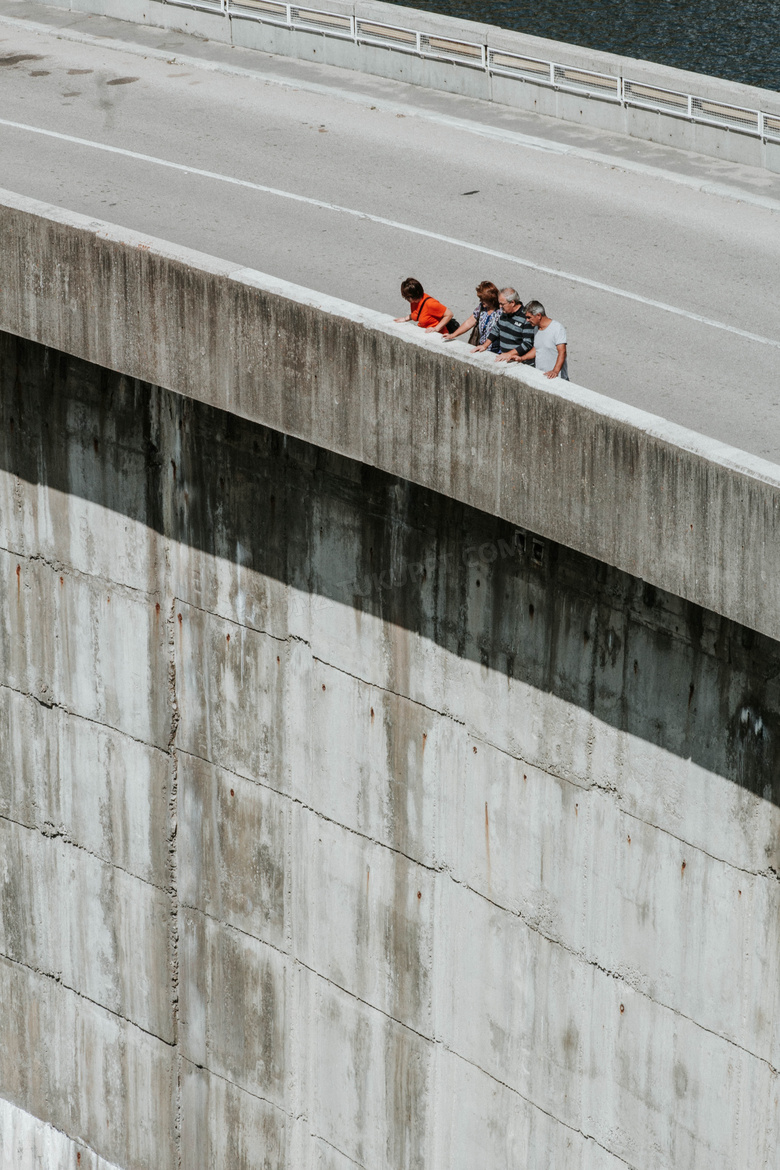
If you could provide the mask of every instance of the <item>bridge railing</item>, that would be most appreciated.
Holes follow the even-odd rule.
[[[507,77],[601,101],[655,111],[665,115],[734,131],[768,141],[780,143],[780,115],[757,108],[747,108],[692,93],[677,91],[626,76],[602,73],[555,61],[520,55],[479,42],[424,32],[402,24],[391,24],[320,6],[299,5],[275,0],[161,0],[180,7],[221,14],[230,19],[249,20],[322,35],[361,44],[380,46],[392,51],[448,62],[494,75]]]

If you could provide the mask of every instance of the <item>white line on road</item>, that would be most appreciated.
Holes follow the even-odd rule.
[[[703,324],[753,341],[780,349],[780,340],[768,338],[720,321],[601,282],[429,230],[366,212],[215,172],[47,129],[0,118],[0,124],[9,128],[44,136],[189,174],[221,182],[371,222],[506,261],[551,276],[589,287]]]
[[[287,77],[258,68],[249,68],[222,61],[157,49],[147,45],[94,35],[77,30],[0,15],[0,23],[59,39],[163,61],[180,66],[241,77],[310,93],[388,112],[421,119],[456,130],[523,148],[576,158],[599,165],[683,186],[695,191],[751,205],[775,212],[780,212],[780,200],[736,186],[690,175],[616,154],[600,152],[575,144],[528,134],[469,118],[455,116],[406,101],[394,101],[381,92],[368,93],[314,81],[304,76]],[[291,68],[305,68],[310,64],[297,58],[289,61]],[[369,84],[381,79],[355,74]],[[260,59],[268,55],[257,51]]]

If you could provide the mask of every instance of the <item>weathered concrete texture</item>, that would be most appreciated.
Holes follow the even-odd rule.
[[[543,113],[586,126],[607,128],[639,138],[746,164],[779,170],[778,147],[753,135],[620,104],[504,76],[457,63],[431,59],[299,28],[290,29],[269,23],[150,0],[68,0],[70,10],[151,24],[269,53],[323,63]],[[627,78],[638,83],[685,94],[690,93],[716,103],[780,114],[780,97],[772,91],[488,25],[374,0],[322,0],[321,10],[418,31],[431,36],[464,41],[532,59],[555,62],[574,69]]]
[[[457,341],[446,352],[375,312],[323,297],[245,269],[5,193],[0,209],[4,245],[0,261],[0,327],[133,377],[144,379],[401,477],[531,529],[772,637],[780,637],[780,474],[777,467],[575,386],[550,382],[535,372],[490,366]],[[126,557],[133,586],[146,570],[143,531]],[[115,601],[132,625],[133,600],[120,595]],[[156,653],[151,644],[143,671],[155,670]],[[103,624],[106,636],[121,638],[121,629]],[[148,717],[134,711],[133,727]]]
[[[0,337],[0,503],[3,583],[0,612],[0,833],[4,841],[0,917],[2,1159],[46,1141],[69,1168],[75,1143],[126,1170],[175,1166],[339,1170],[504,1170],[508,1164],[575,1170],[756,1170],[773,1164],[778,1150],[780,769],[778,763],[780,644],[593,559],[427,489],[216,409],[6,335]],[[120,603],[127,615],[114,630],[108,608]],[[98,648],[85,675],[81,643]]]
[[[75,1141],[60,1131],[0,1098],[0,1167],[4,1170],[111,1170],[120,1170],[115,1165],[107,1162],[81,1143]]]

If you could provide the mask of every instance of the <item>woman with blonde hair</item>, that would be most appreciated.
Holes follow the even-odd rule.
[[[479,302],[470,317],[452,333],[444,337],[444,341],[450,341],[473,330],[475,334],[470,343],[479,345],[486,341],[493,325],[500,314],[499,299],[499,291],[496,285],[489,281],[482,281],[476,288],[476,292],[479,298]],[[498,343],[494,342],[491,347],[491,351],[499,352]]]

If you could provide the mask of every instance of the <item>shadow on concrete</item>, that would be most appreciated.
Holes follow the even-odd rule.
[[[167,537],[313,594],[337,600],[414,632],[455,653],[573,703],[603,721],[713,771],[764,798],[780,804],[780,644],[597,561],[422,488],[230,415],[0,332],[0,467],[24,480],[84,497],[147,525]]]

